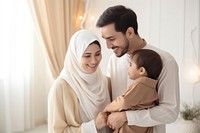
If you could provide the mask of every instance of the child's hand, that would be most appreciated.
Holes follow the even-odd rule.
[[[103,127],[107,126],[107,123],[108,113],[102,112],[100,112],[97,116],[95,120],[95,125],[98,131],[99,130],[103,128]]]
[[[108,112],[107,107],[108,106],[106,106],[103,111],[103,112],[107,113]]]
[[[117,129],[112,132],[114,133],[118,133],[120,131],[118,130]]]

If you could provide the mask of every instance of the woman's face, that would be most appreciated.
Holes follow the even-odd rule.
[[[102,58],[101,51],[101,49],[98,44],[93,43],[89,45],[86,49],[82,56],[81,61],[81,65],[83,69],[86,73],[91,73],[95,72]]]

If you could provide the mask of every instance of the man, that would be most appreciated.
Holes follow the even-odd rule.
[[[105,10],[98,20],[96,25],[101,29],[102,36],[106,41],[108,49],[112,49],[115,54],[111,56],[108,66],[108,75],[111,79],[112,91],[112,98],[114,99],[125,92],[127,87],[129,86],[131,82],[129,78],[127,73],[129,64],[129,55],[138,49],[151,49],[157,52],[161,57],[163,63],[163,67],[160,75],[158,80],[158,85],[159,105],[146,110],[124,111],[120,112],[116,112],[109,115],[107,124],[112,128],[116,130],[120,128],[125,122],[128,122],[128,125],[134,125],[144,127],[153,126],[153,133],[166,133],[165,124],[174,122],[176,120],[179,113],[179,106],[180,100],[179,85],[178,66],[174,58],[168,53],[149,44],[147,44],[145,40],[139,36],[138,29],[137,17],[134,11],[121,5],[117,5],[109,8]]]

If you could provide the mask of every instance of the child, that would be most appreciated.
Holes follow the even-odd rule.
[[[158,104],[157,84],[158,80],[157,79],[162,69],[162,61],[160,56],[155,51],[148,49],[140,49],[133,52],[130,57],[130,64],[129,68],[128,73],[130,79],[134,80],[134,82],[127,90],[123,95],[117,97],[113,102],[109,104],[105,107],[104,112],[109,112],[111,113],[117,111],[134,110],[147,109],[152,107]],[[153,131],[153,127],[141,127],[133,125],[129,126],[128,127],[127,121],[118,131],[116,130],[113,132],[126,133],[152,133]]]

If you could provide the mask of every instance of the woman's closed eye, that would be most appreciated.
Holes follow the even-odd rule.
[[[95,53],[95,56],[100,56],[101,55],[101,51],[99,51]]]
[[[84,54],[83,57],[88,58],[92,57],[91,56],[91,54]]]

